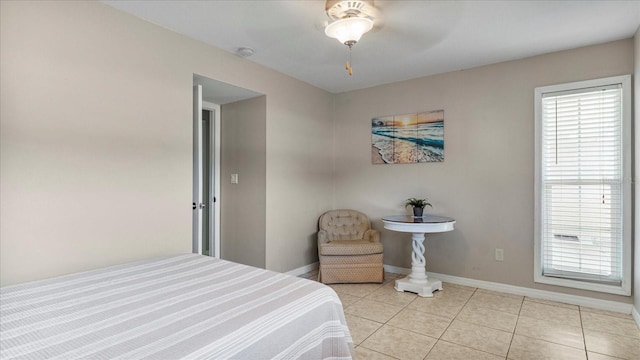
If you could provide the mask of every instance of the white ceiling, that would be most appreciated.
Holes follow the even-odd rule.
[[[353,49],[353,76],[349,76],[343,67],[348,55],[347,47],[324,35],[322,23],[327,21],[323,0],[291,1],[202,1],[102,0],[107,4],[177,32],[231,52],[240,47],[251,47],[256,51],[250,60],[332,92],[340,92],[526,57],[632,37],[640,24],[640,1],[601,1],[390,1],[374,0],[383,17],[382,27],[365,35]]]

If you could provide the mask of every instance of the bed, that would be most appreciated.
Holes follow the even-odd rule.
[[[352,359],[353,345],[339,298],[331,288],[316,282],[195,254],[184,254],[159,258],[39,281],[0,288],[0,359],[7,359],[263,359]]]

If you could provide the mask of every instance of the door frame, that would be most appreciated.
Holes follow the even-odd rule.
[[[193,89],[193,101],[192,144],[193,145],[192,152],[193,165],[192,172],[192,199],[193,203],[192,218],[192,252],[198,254],[202,254],[202,212],[200,207],[202,192],[202,183],[201,179],[202,167],[202,163],[200,157],[202,150],[202,86],[198,84],[194,84]]]

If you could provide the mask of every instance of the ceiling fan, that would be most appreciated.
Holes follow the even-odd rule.
[[[351,48],[358,42],[362,36],[373,28],[376,21],[379,23],[381,18],[380,13],[374,5],[374,0],[327,0],[325,4],[325,11],[330,20],[328,24],[325,28],[325,33],[328,37],[335,38],[349,48],[349,60],[347,60],[345,67],[350,76],[354,73],[351,65]]]

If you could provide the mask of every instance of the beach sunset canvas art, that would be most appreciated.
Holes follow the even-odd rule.
[[[431,111],[410,114],[376,117],[372,119],[372,164],[400,164],[434,162],[444,162],[444,110]]]

